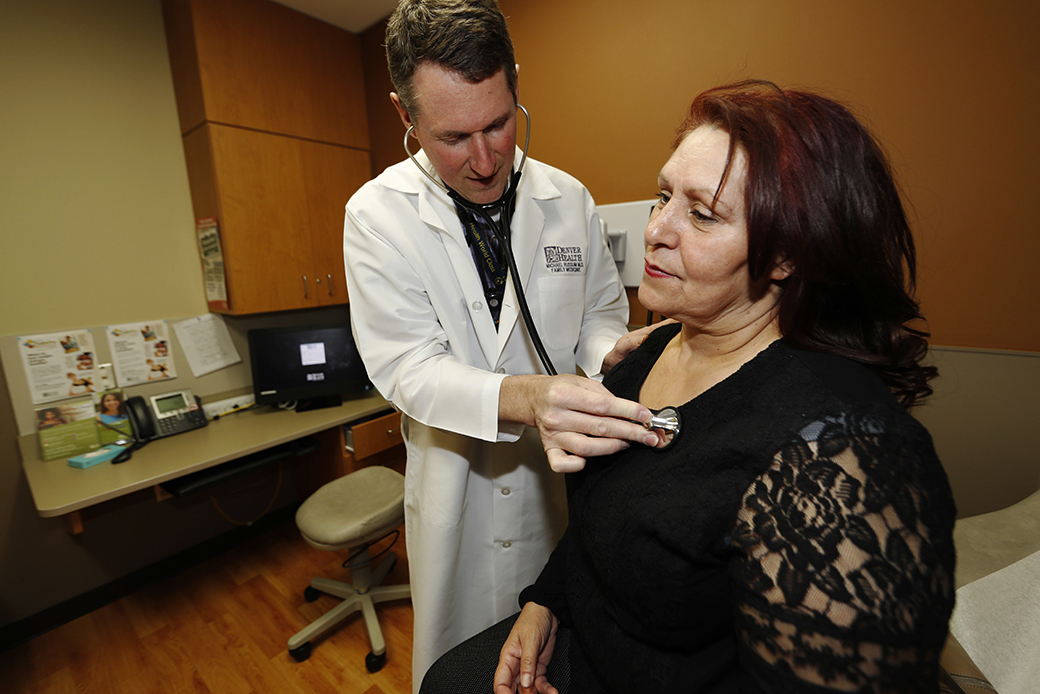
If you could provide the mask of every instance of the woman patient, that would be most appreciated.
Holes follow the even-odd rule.
[[[953,500],[929,435],[904,409],[930,394],[935,369],[920,364],[926,350],[914,288],[915,247],[888,164],[873,138],[842,105],[821,96],[755,81],[710,89],[696,98],[675,139],[674,153],[659,174],[660,197],[645,232],[646,258],[638,299],[645,307],[679,321],[653,331],[642,346],[612,370],[603,382],[613,393],[656,409],[673,406],[681,413],[681,432],[663,449],[635,446],[612,456],[590,459],[583,471],[568,475],[569,528],[535,584],[522,591],[520,618],[495,626],[445,656],[424,680],[424,691],[490,691],[490,681],[459,685],[460,663],[492,653],[495,692],[692,692],[935,691],[938,661],[953,603]]]

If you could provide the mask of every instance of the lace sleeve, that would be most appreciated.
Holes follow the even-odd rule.
[[[839,691],[920,692],[936,690],[938,654],[942,646],[953,601],[952,499],[929,441],[891,431],[882,417],[846,415],[809,425],[775,455],[770,468],[747,489],[733,535],[737,558],[732,565],[736,624],[745,668],[756,679],[769,682],[774,691],[805,691],[813,685]]]

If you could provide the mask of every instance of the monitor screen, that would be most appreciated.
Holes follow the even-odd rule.
[[[249,330],[248,337],[256,405],[275,404],[295,401],[298,409],[337,405],[345,398],[358,397],[370,392],[371,384],[354,342],[349,324],[341,325],[277,327]]]

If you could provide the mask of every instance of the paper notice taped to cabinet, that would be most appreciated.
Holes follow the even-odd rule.
[[[197,220],[197,232],[200,254],[203,266],[206,297],[210,310],[227,310],[229,306],[227,299],[226,279],[217,219],[212,217]]]
[[[240,362],[241,358],[231,338],[228,328],[220,316],[211,313],[175,323],[174,327],[180,344],[195,377],[198,377]]]

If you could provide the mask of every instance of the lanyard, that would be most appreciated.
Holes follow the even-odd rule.
[[[456,208],[472,253],[494,323],[497,331],[508,268],[504,260],[499,238],[489,226],[493,221],[480,214],[475,214],[456,202]]]

